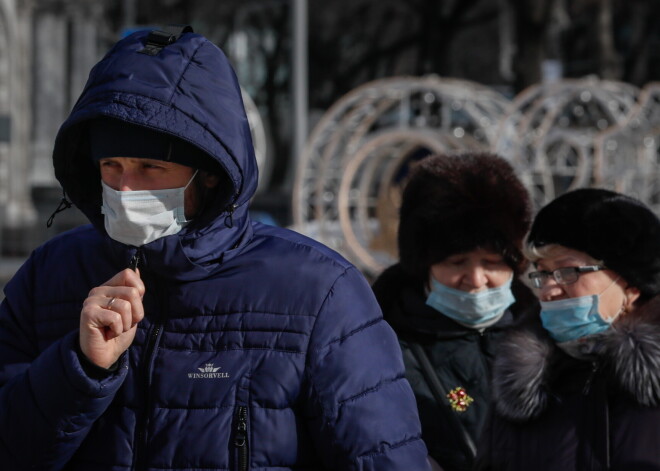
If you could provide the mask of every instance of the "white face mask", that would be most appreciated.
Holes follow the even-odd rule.
[[[163,237],[178,233],[186,224],[184,205],[184,193],[196,175],[197,170],[185,187],[158,190],[119,191],[113,189],[102,182],[102,195],[103,199],[102,212],[105,216],[105,227],[108,234],[114,240],[130,245],[138,247]]]

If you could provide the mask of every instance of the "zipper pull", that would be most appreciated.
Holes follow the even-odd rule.
[[[237,205],[235,204],[231,204],[231,205],[227,207],[227,210],[228,214],[225,218],[224,223],[227,228],[232,228],[233,226],[233,213],[237,207]]]
[[[138,249],[132,257],[129,262],[128,268],[136,272],[139,261],[139,256],[140,250]]]
[[[64,192],[59,204],[55,210],[48,219],[46,225],[48,229],[52,226],[55,216],[59,213],[63,211],[72,207],[72,203],[68,200]]]

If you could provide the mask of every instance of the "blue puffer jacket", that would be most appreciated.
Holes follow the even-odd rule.
[[[55,173],[72,201],[93,223],[67,232],[40,246],[8,284],[0,312],[0,468],[10,471],[27,469],[80,471],[169,470],[428,470],[413,394],[407,382],[396,337],[383,319],[367,283],[355,268],[328,248],[293,232],[250,222],[247,207],[258,181],[249,128],[235,76],[222,52],[202,36],[189,32],[154,56],[138,53],[145,45],[146,33],[141,31],[119,42],[92,71],[86,88],[57,137],[54,152]],[[109,239],[102,223],[99,174],[89,157],[88,119],[104,115],[156,129],[194,143],[219,162],[230,177],[233,187],[230,198],[209,208],[195,225],[136,249]],[[89,291],[129,265],[136,256],[146,288],[145,313],[134,342],[112,374],[89,375],[77,352],[77,331],[82,303]]]

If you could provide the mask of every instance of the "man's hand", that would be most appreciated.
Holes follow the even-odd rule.
[[[139,271],[125,269],[114,276],[104,284],[91,290],[83,305],[80,322],[80,345],[82,353],[93,363],[104,368],[108,368],[116,362],[121,354],[128,349],[134,339],[138,323],[144,316],[142,300],[146,288],[139,275]]]

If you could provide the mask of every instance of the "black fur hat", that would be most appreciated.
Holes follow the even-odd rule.
[[[517,177],[511,165],[501,157],[487,153],[469,153],[458,155],[436,155],[425,158],[414,166],[409,180],[403,192],[398,237],[400,262],[405,271],[421,280],[427,280],[430,266],[441,261],[454,254],[467,252],[480,247],[489,249],[501,254],[517,275],[526,269],[526,262],[521,252],[522,242],[531,222],[531,209],[528,192]]]
[[[660,220],[645,204],[631,197],[608,190],[598,189],[579,189],[561,195],[540,210],[533,223],[527,242],[528,246],[537,248],[551,244],[556,244],[583,252],[598,260],[621,276],[629,283],[640,290],[643,295],[652,296],[660,292]]]

